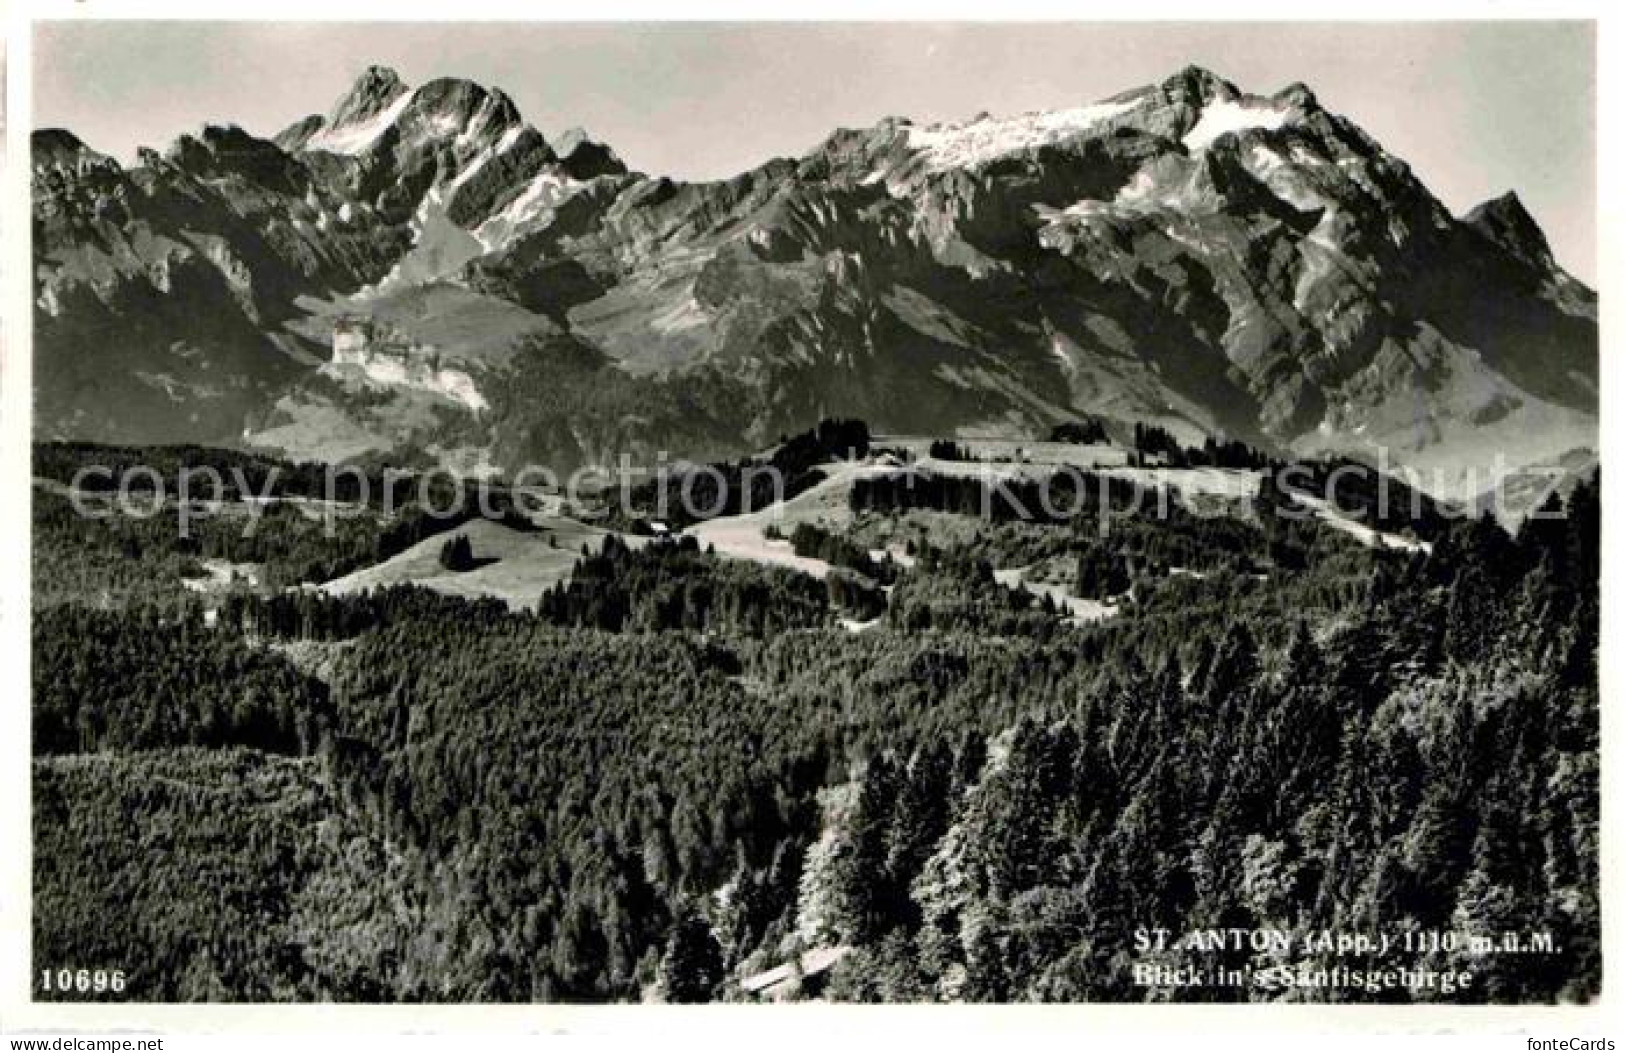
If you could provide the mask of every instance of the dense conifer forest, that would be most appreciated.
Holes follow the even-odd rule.
[[[826,578],[718,555],[687,535],[633,547],[611,535],[530,608],[407,585],[339,597],[309,586],[455,525],[363,516],[326,538],[292,504],[245,541],[222,515],[182,544],[170,518],[82,520],[58,491],[36,485],[33,643],[35,967],[125,968],[134,1000],[699,1001],[749,998],[742,980],[820,946],[845,952],[816,982],[824,997],[851,1000],[1573,1000],[1599,990],[1597,610],[1601,479],[1593,475],[1510,534],[1490,518],[1447,519],[1430,501],[1400,525],[1430,547],[1373,547],[1290,511],[1294,495],[1262,488],[1243,516],[1197,516],[1177,502],[1157,517],[1124,480],[1073,472],[1067,497],[1135,510],[1109,522],[1017,515],[970,478],[861,477],[850,494],[851,526],[787,530],[794,552],[832,565]],[[1384,957],[1136,946],[1136,931],[1218,929],[1548,935],[1539,953],[1483,954],[1461,944]],[[1135,965],[1252,970],[1399,965],[1472,970],[1467,991],[1136,985]],[[766,455],[808,486],[821,463],[868,454],[868,430],[839,421]],[[1062,568],[1081,596],[1114,602],[1113,618],[1073,620],[1049,597],[996,581],[994,569],[1045,561]],[[863,532],[919,511],[969,519],[967,539],[913,543],[906,558],[876,558]],[[264,566],[262,580],[208,595],[180,585],[201,558]],[[39,447],[36,476],[64,483],[84,451]],[[253,468],[241,455],[177,449],[166,472],[202,457]],[[1212,444],[1208,463],[1257,467],[1250,450]],[[450,533],[443,570],[482,555]],[[1163,437],[1141,430],[1140,454],[1174,457]],[[1042,510],[1037,494],[1016,487],[1016,503]],[[1103,441],[1081,425],[1068,441]]]

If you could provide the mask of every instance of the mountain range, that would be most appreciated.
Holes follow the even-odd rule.
[[[314,460],[408,454],[479,472],[541,461],[562,469],[660,449],[694,457],[757,448],[827,415],[862,417],[883,433],[1026,436],[1084,416],[1118,427],[1155,422],[1187,440],[1218,434],[1284,453],[1375,456],[1431,474],[1435,492],[1468,496],[1477,488],[1461,472],[1555,462],[1597,446],[1597,295],[1559,266],[1538,224],[1512,192],[1454,216],[1405,164],[1301,84],[1256,96],[1199,67],[1086,106],[925,126],[900,118],[834,132],[800,158],[778,158],[726,181],[690,183],[630,171],[612,148],[577,130],[546,138],[501,91],[450,78],[411,87],[391,70],[372,66],[335,105],[264,140],[232,125],[210,125],[124,167],[62,129],[33,133],[36,433],[40,438],[251,445]]]

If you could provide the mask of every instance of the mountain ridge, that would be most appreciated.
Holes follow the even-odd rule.
[[[1459,471],[1482,465],[1485,441],[1532,461],[1596,443],[1596,295],[1558,265],[1542,232],[1514,194],[1454,216],[1401,161],[1300,83],[1259,96],[1199,67],[1082,107],[923,125],[899,117],[832,133],[800,158],[776,158],[730,179],[691,183],[630,172],[611,147],[572,130],[549,142],[499,90],[445,77],[414,88],[374,65],[330,108],[263,140],[230,125],[209,125],[127,170],[60,130],[35,132],[35,210],[40,429],[45,435],[253,439],[272,424],[283,440],[319,416],[448,458],[509,459],[568,434],[569,459],[590,461],[618,441],[653,448],[673,435],[647,424],[652,406],[619,405],[608,422],[501,405],[465,419],[453,405],[395,415],[359,407],[355,392],[312,391],[310,373],[331,354],[331,318],[439,288],[469,320],[518,307],[536,317],[521,339],[586,343],[606,358],[598,384],[664,403],[723,397],[698,409],[717,448],[744,448],[828,413],[865,416],[887,431],[1034,432],[1079,415],[1156,421],[1189,434],[1224,434],[1289,451],[1393,454],[1402,465]],[[466,362],[482,389],[530,389],[543,381],[513,371],[551,368],[547,354]],[[125,337],[123,353],[88,348],[111,331]],[[96,410],[117,389],[117,414]]]

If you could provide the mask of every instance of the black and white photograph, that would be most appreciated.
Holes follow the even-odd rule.
[[[1598,31],[1595,21],[1025,22],[479,22],[434,22],[48,18],[27,22],[25,153],[28,217],[6,213],[27,318],[8,317],[17,507],[14,708],[28,710],[14,926],[33,1008],[217,1005],[664,1005],[917,1004],[1585,1008],[1603,997]]]

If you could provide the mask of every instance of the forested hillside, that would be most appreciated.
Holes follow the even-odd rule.
[[[968,483],[857,484],[843,524],[798,531],[793,550],[836,565],[827,578],[721,556],[686,538],[583,552],[569,578],[529,610],[407,586],[343,597],[266,581],[222,593],[82,586],[61,566],[79,551],[128,581],[159,580],[191,553],[148,542],[137,526],[81,522],[36,489],[36,534],[57,556],[36,564],[33,626],[35,967],[125,968],[137,1000],[744,1000],[743,979],[820,946],[847,952],[799,991],[850,1000],[1369,1000],[1548,1001],[1591,997],[1599,989],[1597,652],[1600,482],[1595,475],[1511,535],[1489,518],[1447,520],[1437,508],[1403,526],[1432,544],[1386,548],[1281,512],[1290,499],[1262,492],[1236,516],[1140,515],[1110,524],[981,519]],[[1483,954],[1461,946],[1362,956],[1137,947],[1137,929],[1549,934],[1538,953]],[[1135,965],[1251,969],[1392,966],[1471,969],[1475,984],[1459,992],[1135,984]],[[1044,560],[1080,594],[1112,599],[1112,617],[1068,619],[1050,597],[999,583],[993,568]],[[922,513],[963,519],[969,541],[920,540],[894,561],[865,542]],[[786,449],[779,457],[806,473],[832,451]],[[870,621],[842,623],[859,595]]]

